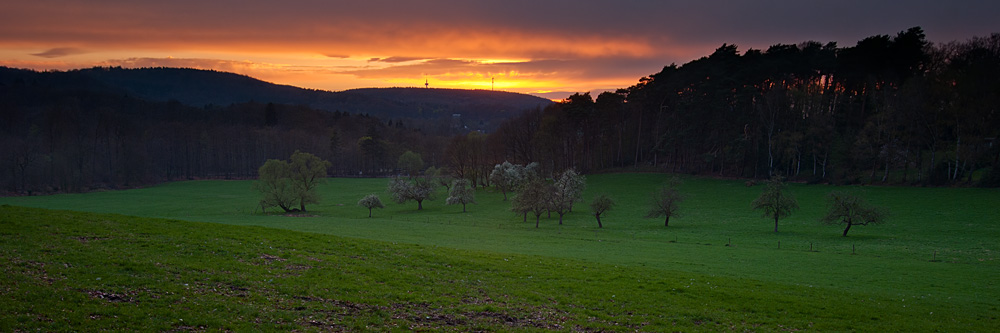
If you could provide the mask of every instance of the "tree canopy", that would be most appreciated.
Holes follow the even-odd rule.
[[[511,210],[519,214],[523,214],[526,221],[527,213],[532,213],[536,218],[536,228],[539,228],[540,217],[549,207],[549,201],[552,195],[552,187],[545,180],[536,177],[532,177],[520,188],[518,192],[511,201]]]
[[[408,150],[401,155],[400,156],[397,163],[397,168],[403,172],[407,175],[411,177],[418,175],[419,172],[423,170],[424,166],[424,162],[420,155],[420,154]]]
[[[551,194],[549,198],[549,210],[558,214],[559,218],[559,224],[562,224],[564,215],[572,211],[574,202],[581,200],[582,194],[586,187],[585,178],[572,169],[567,169],[559,177],[552,186]]]
[[[521,185],[525,181],[527,177],[525,169],[523,165],[513,164],[507,161],[502,162],[504,163],[496,164],[489,175],[489,179],[492,185],[494,186],[502,192],[504,197],[505,202],[507,199],[507,193],[513,191]]]
[[[394,177],[389,182],[387,190],[393,197],[396,202],[401,204],[410,201],[416,201],[418,204],[418,210],[423,210],[422,204],[424,200],[433,200],[435,190],[436,186],[427,177],[417,177],[411,180],[407,180],[399,177]]]
[[[260,203],[262,209],[266,209],[272,207],[278,207],[287,212],[291,211],[297,197],[293,186],[290,177],[288,177],[289,171],[288,163],[281,160],[269,159],[258,170],[259,175],[258,180],[254,183],[254,187],[262,196]]]
[[[778,232],[778,223],[779,219],[787,217],[795,210],[799,208],[797,201],[787,190],[784,182],[781,177],[776,176],[767,182],[763,192],[751,203],[752,209],[763,211],[763,217],[774,218],[774,232]]]
[[[467,179],[459,179],[455,180],[449,191],[449,195],[446,199],[446,204],[449,205],[461,204],[463,208],[463,212],[466,212],[466,204],[475,203],[475,189],[471,188]]]
[[[320,159],[314,155],[295,150],[289,161],[271,159],[266,161],[258,170],[259,177],[254,186],[263,196],[260,203],[263,208],[278,206],[286,212],[292,211],[291,205],[298,201],[300,211],[306,211],[306,204],[316,203],[320,200],[315,188],[325,180],[330,163]]]
[[[372,210],[376,208],[384,208],[384,205],[381,200],[377,194],[370,194],[359,200],[358,205],[366,208],[370,211],[368,217],[371,218],[372,216]]]

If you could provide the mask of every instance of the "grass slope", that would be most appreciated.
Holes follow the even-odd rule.
[[[198,330],[454,329],[463,330],[554,329],[595,330],[855,330],[990,330],[997,321],[986,309],[975,311],[963,304],[931,295],[900,297],[876,293],[848,292],[821,286],[803,286],[644,267],[631,267],[566,259],[390,243],[273,229],[5,206],[0,206],[0,256],[5,263],[1,293],[0,320],[1,330],[97,330],[101,329]]]
[[[848,318],[877,321],[857,327],[934,328],[973,330],[996,325],[1000,291],[996,281],[1000,268],[995,259],[1000,248],[1000,191],[983,189],[870,187],[846,189],[864,192],[869,201],[887,207],[893,214],[886,225],[853,228],[849,237],[840,237],[841,228],[818,223],[825,207],[823,196],[836,187],[790,185],[802,208],[780,223],[778,234],[771,232],[772,222],[749,210],[749,203],[763,188],[745,186],[743,182],[688,178],[680,189],[687,197],[681,205],[684,214],[665,229],[661,220],[644,219],[648,193],[671,176],[659,174],[590,175],[586,201],[599,193],[608,193],[620,204],[604,218],[606,228],[598,229],[584,202],[558,226],[556,218],[544,219],[540,229],[509,212],[501,194],[480,190],[468,213],[461,213],[461,206],[443,206],[443,199],[424,203],[425,209],[417,212],[415,203],[389,204],[369,220],[366,209],[356,206],[356,201],[369,192],[384,195],[385,179],[333,179],[321,188],[322,204],[309,207],[312,217],[288,217],[255,212],[256,197],[247,181],[200,181],[173,183],[145,189],[42,197],[0,198],[0,203],[30,206],[276,228],[390,242],[449,252],[443,255],[470,253],[487,256],[537,256],[539,261],[573,262],[553,279],[581,288],[574,275],[584,276],[575,265],[616,267],[643,281],[666,274],[671,282],[692,278],[727,285],[726,293],[699,296],[703,302],[676,322],[715,321],[695,319],[708,305],[735,297],[726,311],[757,314],[763,318],[749,321],[755,325],[784,325],[807,329],[809,322],[831,329],[858,328],[845,323]],[[789,297],[786,307],[851,308],[840,317],[817,315],[818,309],[795,314],[781,308],[765,306],[765,312],[747,312],[763,303],[782,302],[782,294]],[[615,286],[604,281],[579,292],[598,293],[615,290]],[[772,292],[759,298],[740,293],[763,288]],[[941,322],[943,313],[949,313],[948,319],[934,326],[915,317]],[[525,269],[532,272],[552,265],[546,263]],[[731,315],[707,316],[734,319]]]

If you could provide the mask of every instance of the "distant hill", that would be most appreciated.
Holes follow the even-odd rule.
[[[431,88],[366,88],[343,91],[342,94],[363,96],[371,100],[383,101],[387,103],[383,112],[391,113],[402,111],[426,117],[434,117],[438,115],[449,116],[454,113],[472,114],[483,113],[495,113],[499,115],[508,115],[522,111],[543,108],[552,103],[550,100],[530,95],[508,92],[480,90],[445,89]]]
[[[335,92],[308,89],[270,83],[247,76],[231,73],[203,70],[171,68],[126,69],[120,68],[94,68],[66,72],[44,77],[48,84],[60,84],[71,85],[77,89],[91,89],[103,91],[118,91],[143,99],[154,101],[177,101],[188,106],[223,105],[249,102],[304,105],[317,109],[370,115],[386,119],[408,118],[413,119],[428,119],[448,117],[458,112],[467,120],[495,122],[518,114],[522,111],[545,107],[553,102],[540,97],[517,93],[477,90],[410,88],[369,88]],[[38,80],[41,75],[30,75],[31,71],[4,69],[0,74],[0,82],[11,79],[12,72],[24,78]]]

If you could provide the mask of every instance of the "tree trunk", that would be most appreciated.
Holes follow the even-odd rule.
[[[829,152],[824,153],[824,157],[822,165],[822,178],[825,179],[826,179],[826,171],[828,156]]]
[[[885,163],[883,175],[881,181],[882,183],[886,183],[888,179],[888,174],[890,165],[888,157],[887,158]]]
[[[797,154],[796,159],[796,167],[795,176],[798,176],[801,170],[801,153],[802,152],[798,151],[795,153]]]
[[[562,225],[563,219],[563,215],[564,215],[563,213],[559,213],[559,225]]]
[[[869,184],[874,184],[874,178],[876,174],[878,165],[878,159],[876,158],[874,159],[873,159],[871,172],[869,176]]]
[[[536,228],[540,228],[539,227],[540,214],[536,214]]]
[[[774,231],[776,234],[778,231],[778,225],[779,217],[777,213],[776,212],[774,218],[775,222]]]
[[[467,204],[463,203],[463,213],[467,212],[466,209],[466,205]]]
[[[668,215],[666,215],[665,222],[665,227],[668,227],[669,225],[669,220],[670,216]]]
[[[959,128],[956,123],[956,135],[957,139],[956,139],[955,162],[955,167],[954,172],[951,176],[951,180],[956,180],[958,176],[958,171],[960,159],[959,154],[961,146],[961,137],[959,134]]]
[[[767,137],[768,143],[767,151],[768,157],[768,177],[773,176],[773,169],[774,159],[772,150],[773,148],[773,125],[769,128]]]
[[[422,210],[422,200],[417,200],[418,204],[418,210]]]
[[[367,217],[371,218],[372,216],[372,208],[369,208],[369,216]]]
[[[852,226],[853,225],[849,222],[848,222],[846,227],[843,233],[843,237],[847,237],[848,232]]]
[[[817,172],[817,157],[815,153],[812,154],[813,159],[812,168],[812,175],[815,176]]]
[[[599,226],[599,228],[603,228],[603,226],[600,218],[600,214],[595,214],[595,216]]]
[[[643,110],[640,106],[639,111],[638,124],[636,134],[637,138],[636,139],[636,147],[634,167],[638,167],[639,162],[640,158],[641,137],[642,123],[643,118],[642,112]]]
[[[927,174],[929,178],[933,177],[933,173],[935,165],[936,159],[936,147],[932,146],[931,149],[931,158],[930,163],[928,166],[926,174]]]

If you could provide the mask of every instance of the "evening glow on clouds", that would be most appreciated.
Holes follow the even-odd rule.
[[[985,1],[844,1],[826,3],[780,0],[761,3],[746,1],[455,1],[237,1],[173,1],[119,0],[71,1],[34,0],[9,2],[0,13],[0,66],[46,70],[64,70],[97,66],[198,68],[240,73],[271,82],[334,91],[364,87],[408,86],[450,88],[507,90],[559,99],[575,92],[612,90],[628,86],[672,63],[682,64],[706,55],[724,43],[735,44],[742,50],[813,40],[848,46],[867,36],[893,33],[921,25],[932,42],[947,42],[1000,32],[1000,23],[995,18],[1000,5]]]

